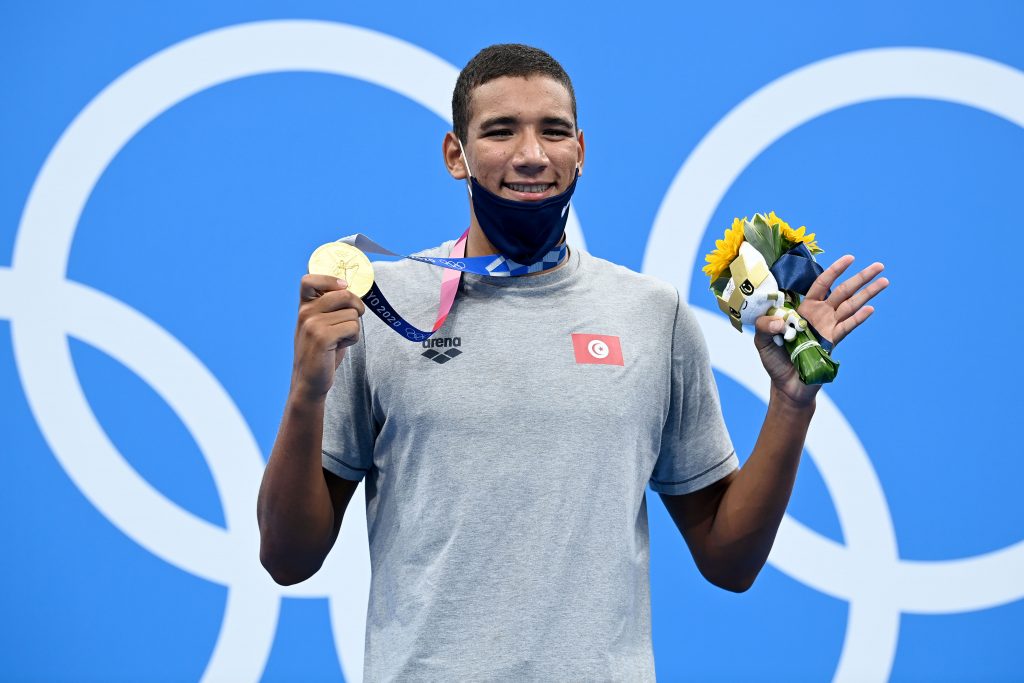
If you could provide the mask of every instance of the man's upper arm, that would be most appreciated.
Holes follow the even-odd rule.
[[[710,485],[696,491],[681,495],[659,494],[675,524],[683,536],[698,567],[703,575],[711,580],[706,571],[708,567],[708,544],[710,532],[722,498],[730,484],[737,474],[736,469]]]
[[[658,455],[650,476],[650,487],[661,495],[682,496],[708,487],[739,466],[722,414],[721,406],[705,340],[692,312],[676,293],[671,353],[669,396],[666,415],[662,430]]]
[[[329,492],[334,514],[331,542],[332,548],[338,536],[345,512],[352,497],[358,486],[359,482],[339,477],[324,468],[323,472]]]

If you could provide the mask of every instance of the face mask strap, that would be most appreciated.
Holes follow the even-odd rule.
[[[472,198],[472,175],[468,159],[465,154],[464,148],[461,139],[457,138],[460,148],[460,155],[465,165],[467,172],[467,188],[470,198]]]

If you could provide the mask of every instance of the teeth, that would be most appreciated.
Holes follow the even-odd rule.
[[[551,184],[517,184],[509,183],[508,187],[514,191],[532,193],[539,193],[545,191]]]

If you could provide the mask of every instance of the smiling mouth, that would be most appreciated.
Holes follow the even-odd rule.
[[[542,194],[555,185],[552,183],[534,183],[530,184],[516,183],[505,183],[505,186],[513,191],[530,194]]]

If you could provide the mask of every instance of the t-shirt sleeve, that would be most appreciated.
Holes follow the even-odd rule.
[[[373,418],[370,392],[366,376],[366,353],[364,336],[361,332],[359,341],[349,348],[335,375],[334,382],[327,396],[325,408],[322,449],[322,462],[323,468],[342,478],[359,481],[370,471],[373,461],[373,449],[377,431]]]
[[[671,393],[668,416],[663,429],[660,452],[650,479],[650,486],[655,492],[673,495],[689,493],[706,487],[738,468],[739,464],[723,418],[719,396],[711,367],[706,342],[693,314],[678,295],[672,340]]]

